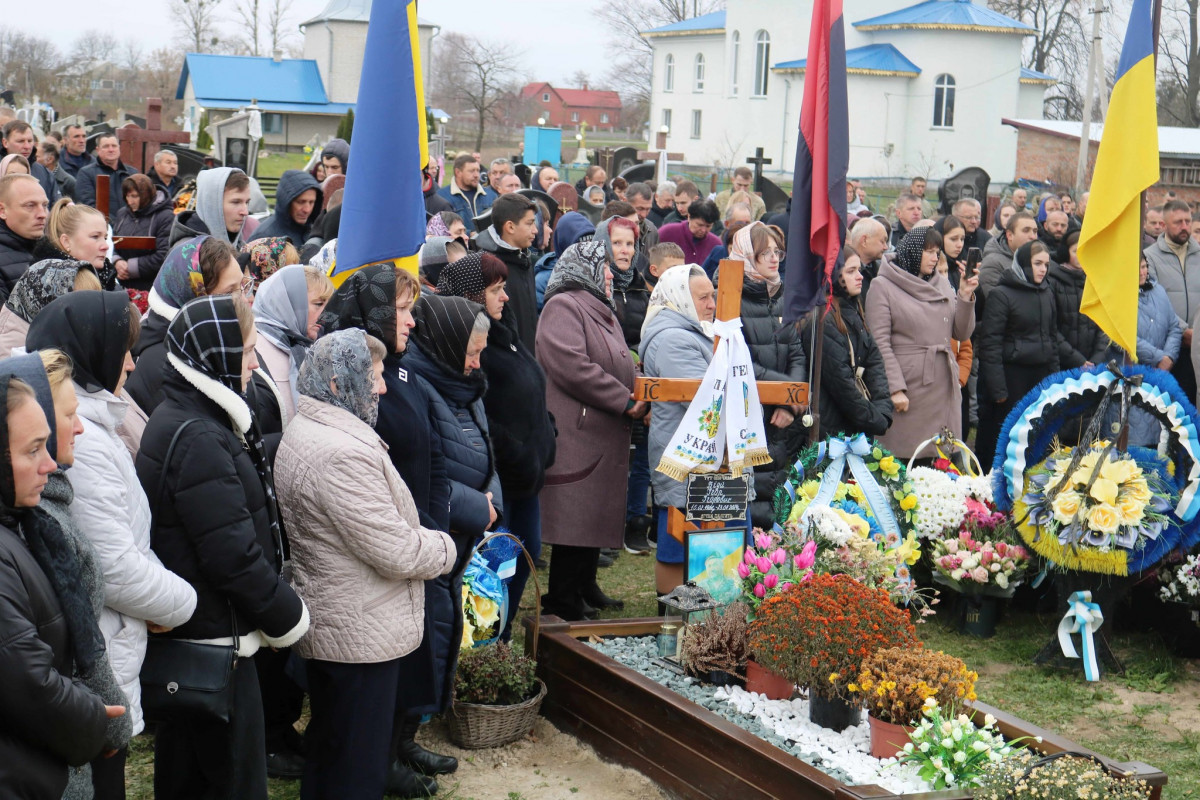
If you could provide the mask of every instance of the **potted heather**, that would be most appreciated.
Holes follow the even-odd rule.
[[[501,746],[513,742],[525,735],[532,727],[546,693],[546,686],[536,675],[536,662],[500,641],[489,645],[462,651],[459,657],[452,705],[447,715],[450,737],[459,746],[470,749]]]
[[[750,650],[761,665],[808,689],[810,704],[810,719],[817,724],[839,731],[856,723],[859,715],[849,685],[857,680],[863,665],[876,651],[891,647],[917,647],[916,632],[908,614],[894,605],[886,591],[867,587],[846,575],[817,575],[809,580],[763,602],[749,632]]]
[[[736,602],[719,611],[711,613],[703,623],[690,627],[680,646],[680,660],[687,673],[717,685],[729,685],[738,682],[738,676],[745,668],[747,657],[747,638],[749,606],[741,602]]]
[[[848,685],[848,691],[857,696],[868,713],[871,736],[871,755],[878,758],[894,757],[909,739],[909,734],[921,719],[926,701],[932,698],[944,707],[976,699],[974,688],[978,675],[967,668],[962,660],[939,651],[930,651],[923,648],[898,647],[878,650],[864,662],[856,681]]]

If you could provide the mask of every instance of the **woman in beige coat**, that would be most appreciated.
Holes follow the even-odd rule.
[[[966,341],[975,327],[974,293],[979,279],[961,276],[957,295],[946,277],[936,271],[942,244],[941,235],[929,225],[911,230],[899,243],[894,262],[884,261],[866,299],[866,320],[882,355],[895,412],[891,427],[878,441],[898,457],[909,459],[921,442],[947,427],[961,438],[962,429],[959,373],[951,340]]]
[[[307,661],[311,709],[302,793],[305,798],[382,798],[388,771],[401,657],[415,649],[423,636],[424,603],[423,582],[450,572],[455,562],[456,547],[447,534],[421,527],[411,494],[391,463],[386,446],[375,432],[379,394],[386,391],[382,377],[385,345],[361,331],[352,329],[329,334],[310,348],[298,376],[299,404],[279,448],[275,469],[279,502],[289,534],[296,590],[310,610],[311,629],[294,647]]]

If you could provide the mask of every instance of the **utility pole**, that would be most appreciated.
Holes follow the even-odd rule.
[[[1087,165],[1090,153],[1090,130],[1094,97],[1096,89],[1095,83],[1096,73],[1104,70],[1101,37],[1101,16],[1104,12],[1104,0],[1096,0],[1092,11],[1093,17],[1091,50],[1089,56],[1082,124],[1080,138],[1080,146],[1075,183],[1077,195],[1086,190],[1085,180]],[[1100,88],[1102,94],[1106,88],[1103,84]]]

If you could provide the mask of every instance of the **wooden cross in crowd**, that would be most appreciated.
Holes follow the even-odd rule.
[[[755,153],[754,157],[747,158],[746,163],[754,165],[754,191],[761,196],[762,190],[763,171],[762,166],[772,164],[772,159],[768,158],[764,158],[764,151],[762,147],[757,147]]]
[[[740,318],[745,262],[731,259],[722,259],[719,266],[716,319],[723,322]],[[648,402],[691,402],[703,381],[699,379],[678,379],[639,377],[635,381],[634,400]],[[809,398],[809,384],[802,382],[757,381],[760,402],[764,405],[805,405]],[[685,531],[708,527],[724,527],[725,523],[702,523],[698,526],[687,522],[684,513],[672,507],[668,512],[668,533],[682,542]],[[714,340],[714,351],[718,342]]]

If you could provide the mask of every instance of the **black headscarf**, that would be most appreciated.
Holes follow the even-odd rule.
[[[90,393],[105,390],[115,393],[123,371],[129,335],[129,300],[122,292],[78,292],[65,295],[50,303],[31,324],[26,341],[27,351],[55,348],[65,353],[72,360],[75,382]]]
[[[442,268],[437,285],[437,293],[442,296],[453,296],[464,297],[476,303],[482,303],[488,286],[484,282],[482,272],[483,252],[476,251],[467,254],[452,264],[448,264]]]
[[[72,546],[60,526],[49,513],[40,507],[18,508],[15,504],[15,484],[9,451],[8,414],[0,414],[0,433],[5,445],[5,457],[0,468],[0,522],[24,538],[32,555],[53,587],[65,616],[77,673],[84,680],[89,679],[104,651],[104,642]],[[56,419],[51,388],[40,357],[35,353],[1,360],[0,362],[0,408],[6,408],[10,379],[17,378],[31,386],[49,425],[50,436],[46,446],[53,457],[57,452]]]
[[[957,291],[959,280],[959,269],[960,263],[965,265],[967,245],[965,238],[963,248],[957,257],[952,257],[945,251],[945,238],[947,225],[952,230],[960,228],[964,231],[964,237],[966,233],[965,225],[958,218],[948,214],[935,221],[933,228],[943,237],[942,253],[946,260],[948,269],[947,275],[953,288]],[[951,219],[956,224],[950,225]]]
[[[27,323],[31,323],[46,306],[56,299],[73,291],[78,272],[83,269],[94,272],[94,268],[87,262],[67,259],[48,259],[33,264],[18,280],[14,286],[5,305]]]
[[[1036,288],[1040,285],[1034,281],[1032,262],[1032,249],[1035,244],[1041,244],[1045,247],[1044,243],[1037,240],[1022,245],[1016,252],[1011,267],[1012,271],[1022,283]],[[1045,288],[1047,283],[1044,277],[1040,287]]]
[[[241,381],[244,342],[231,296],[203,296],[185,303],[168,328],[166,339],[168,353],[179,359],[188,366],[215,380],[239,396],[244,395]]]
[[[395,268],[389,264],[376,264],[358,270],[349,276],[334,293],[319,320],[324,333],[358,327],[382,341],[390,354],[396,349],[396,279]]]
[[[926,237],[929,231],[929,226],[921,226],[907,232],[896,247],[896,261],[899,267],[909,273],[927,281],[931,279],[936,270],[927,275],[921,275],[921,264],[925,247]]]
[[[423,353],[451,374],[463,376],[467,349],[477,316],[485,311],[483,306],[461,297],[446,297],[438,295],[423,295],[416,304],[413,311],[416,327],[412,335]],[[482,379],[482,370],[475,370],[468,378],[476,376]]]

